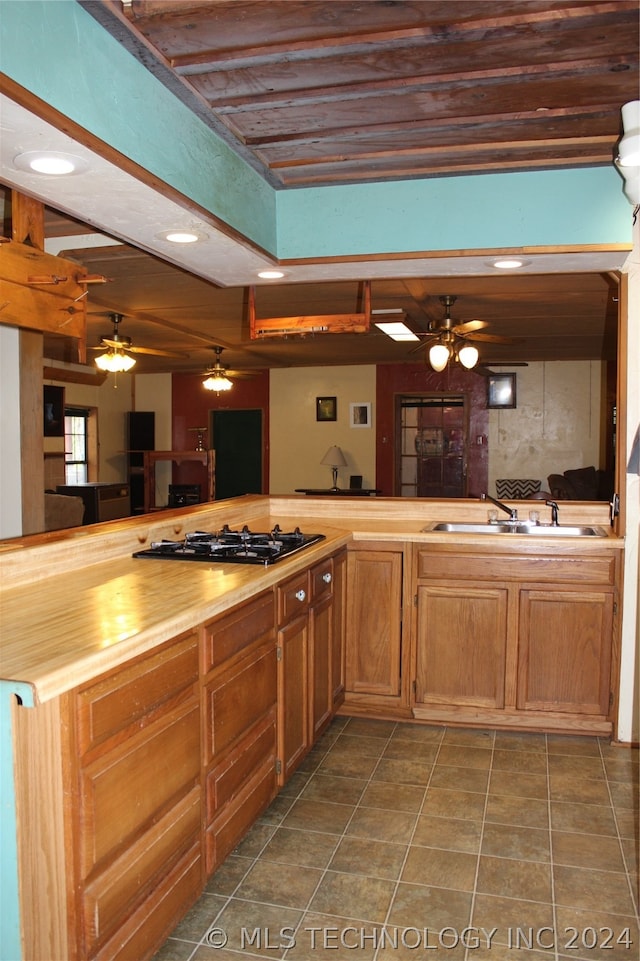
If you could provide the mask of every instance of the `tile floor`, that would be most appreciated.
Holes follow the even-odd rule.
[[[527,955],[533,961],[556,958],[584,961],[636,961],[640,957],[638,917],[638,752],[589,738],[467,730],[338,717],[287,785],[207,885],[205,893],[172,934],[153,961],[226,961],[265,957],[296,961],[314,958],[374,961],[445,958],[455,961],[502,961]]]

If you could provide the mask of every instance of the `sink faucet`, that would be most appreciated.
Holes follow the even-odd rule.
[[[518,520],[518,515],[517,510],[510,508],[501,502],[495,499],[487,493],[481,493],[480,498],[481,501],[489,500],[489,501],[508,514],[511,520]]]
[[[545,500],[546,505],[551,507],[551,526],[559,526],[558,505],[555,501],[551,500]]]

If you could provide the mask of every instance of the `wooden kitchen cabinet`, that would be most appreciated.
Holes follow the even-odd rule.
[[[450,545],[415,547],[415,680],[414,717],[427,721],[608,735],[612,729],[612,694],[618,670],[614,644],[618,551],[580,553],[558,547],[554,553],[507,549],[489,554]]]
[[[347,554],[347,608],[345,632],[345,694],[344,711],[351,713],[380,713],[402,716],[409,713],[406,679],[406,653],[403,647],[403,581],[404,551],[396,544],[364,542],[355,542],[349,546]]]
[[[201,838],[200,740],[197,633],[189,633],[68,695],[69,733],[69,788],[78,804],[71,828],[75,857],[75,941],[78,959],[125,960],[143,956],[166,935],[202,887]]]
[[[508,588],[470,583],[441,582],[433,585],[419,585],[417,589],[417,639],[415,693],[416,704],[443,704],[502,709],[505,701],[505,664],[507,641]]]
[[[314,742],[330,722],[342,700],[343,628],[343,605],[345,582],[345,555],[343,551],[290,578],[276,588],[278,619],[277,643],[278,653],[278,709],[279,717],[278,754],[280,763],[279,784],[285,784]]]
[[[276,588],[278,617],[277,644],[278,670],[278,735],[279,783],[284,785],[311,746],[310,720],[309,617],[309,571],[303,571]]]
[[[558,589],[552,586],[535,590],[525,589],[520,592],[520,635],[518,669],[517,708],[526,711],[553,711],[579,715],[608,715],[610,702],[611,646],[614,599],[611,591]]]
[[[276,714],[277,680],[274,607],[273,593],[269,591],[206,624],[203,630],[203,724],[204,734],[203,757],[205,785],[205,871],[210,875],[231,851],[276,793]]]

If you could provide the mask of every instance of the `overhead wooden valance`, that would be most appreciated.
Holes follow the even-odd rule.
[[[370,330],[371,312],[371,281],[364,281],[362,285],[362,312],[344,314],[314,315],[284,317],[256,318],[255,286],[249,287],[249,298],[248,302],[250,333],[251,340],[269,337],[280,337],[293,335],[359,333],[366,333]]]

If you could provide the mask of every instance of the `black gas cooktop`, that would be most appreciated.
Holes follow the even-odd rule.
[[[270,532],[253,532],[246,526],[239,530],[231,530],[226,524],[219,532],[196,531],[188,534],[180,541],[164,540],[152,542],[149,548],[133,553],[134,558],[219,562],[226,563],[270,565],[324,539],[324,534],[304,534],[297,526],[292,532],[283,532],[277,524]]]

